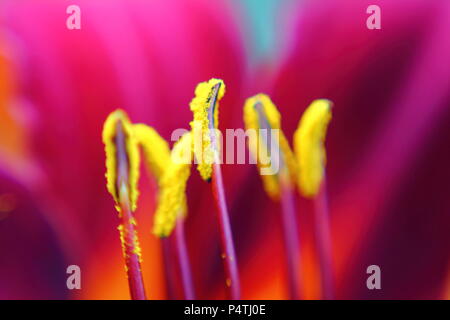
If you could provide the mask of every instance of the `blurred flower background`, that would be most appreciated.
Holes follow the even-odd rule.
[[[0,299],[129,299],[129,295],[117,229],[117,215],[105,185],[105,155],[100,133],[107,114],[119,107],[127,111],[133,121],[152,125],[168,142],[173,129],[188,128],[192,115],[188,106],[197,83],[216,77],[224,80],[228,90],[221,104],[220,128],[243,128],[242,108],[246,98],[261,91],[270,94],[282,113],[282,127],[290,140],[305,107],[314,99],[325,98],[334,101],[333,118],[327,136],[327,166],[336,298],[343,299],[444,299],[450,296],[450,2],[446,0],[345,0],[266,0],[172,0],[168,1],[110,0],[49,1],[2,0],[0,6]],[[287,299],[288,295],[278,204],[268,200],[254,165],[223,165],[224,180],[233,231],[244,299]],[[197,298],[224,299],[225,292],[214,203],[208,186],[194,172],[188,183],[187,241]],[[142,178],[140,184],[141,196],[136,214],[143,253],[143,270],[148,296],[152,299],[182,298],[179,277],[169,255],[164,263],[160,240],[151,234],[156,185],[152,179]],[[311,201],[297,197],[304,299],[320,298],[320,283],[313,228],[314,218]],[[82,290],[66,289],[66,267],[74,264],[81,267]],[[366,289],[367,267],[373,264],[381,266],[381,290]],[[366,8],[373,3],[381,7],[381,30],[368,30]],[[81,30],[68,30],[66,8],[73,3],[81,8]]]

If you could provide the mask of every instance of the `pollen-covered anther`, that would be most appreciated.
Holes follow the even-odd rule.
[[[116,110],[109,115],[104,124],[102,136],[103,142],[105,146],[106,160],[106,169],[107,189],[113,197],[116,204],[116,208],[120,213],[123,206],[129,207],[133,212],[136,208],[138,195],[139,194],[137,186],[139,177],[139,172],[140,158],[137,141],[134,135],[133,127],[124,111],[120,110]]]
[[[136,230],[136,222],[132,213],[137,207],[138,190],[137,186],[139,177],[140,156],[138,147],[138,143],[134,133],[133,126],[130,121],[125,112],[121,110],[116,110],[109,115],[105,121],[102,134],[102,138],[105,145],[106,159],[106,169],[107,189],[113,197],[117,211],[119,212],[120,223],[118,228],[125,262],[125,268],[128,278],[131,298],[134,300],[145,300],[146,298],[141,269],[140,265],[141,261],[141,251]]]
[[[190,131],[179,139],[175,144],[172,150],[170,160],[166,165],[166,169],[159,185],[158,206],[156,210],[153,229],[153,233],[160,237],[165,237],[169,236],[175,227],[177,219],[185,215],[187,210],[186,191],[186,186],[190,173],[193,156],[192,147],[192,135]]]
[[[196,160],[198,164],[197,168],[202,178],[207,181],[211,179],[212,173],[212,165],[216,159],[216,153],[219,152],[219,145],[216,134],[218,126],[218,116],[219,102],[225,92],[225,85],[222,80],[216,79],[212,79],[201,83],[196,87],[194,99],[190,102],[190,108],[193,113],[193,120],[190,124],[193,132],[193,148]]]
[[[244,107],[244,121],[246,130],[252,130],[257,134],[249,136],[248,144],[250,150],[257,161],[258,168],[263,181],[264,188],[270,197],[274,199],[279,199],[280,195],[280,180],[289,188],[296,179],[297,167],[294,155],[284,134],[281,129],[281,116],[277,108],[268,96],[264,94],[258,94],[246,100]]]
[[[299,170],[298,181],[298,186],[302,194],[307,197],[314,197],[319,191],[320,187],[325,175],[326,151],[324,146],[328,125],[332,117],[332,102],[325,99],[320,99],[312,102],[306,110],[301,118],[297,129],[294,135],[294,144],[296,157],[298,161]]]

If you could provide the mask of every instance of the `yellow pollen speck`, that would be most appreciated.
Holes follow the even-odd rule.
[[[109,192],[113,197],[115,201],[117,210],[120,211],[118,204],[119,203],[118,178],[118,159],[116,141],[118,122],[120,122],[125,138],[125,142],[128,173],[128,182],[127,189],[131,205],[131,210],[135,211],[137,204],[137,199],[139,194],[137,186],[139,177],[139,172],[140,158],[137,141],[134,134],[133,129],[128,117],[124,111],[120,110],[116,110],[108,116],[104,124],[102,135],[102,139],[105,146],[106,160],[106,170],[107,188]]]
[[[132,243],[127,243],[127,239],[129,239],[129,236],[127,228],[122,224],[120,224],[117,228],[119,231],[122,248],[123,255],[125,259],[129,258],[127,254],[127,248],[131,248],[131,253],[137,255],[139,259],[140,262],[142,262],[141,249],[138,237],[137,232],[135,229],[131,238]],[[132,217],[129,222],[131,224],[135,226],[136,226],[136,221]]]
[[[269,174],[261,174],[265,191],[272,199],[278,200],[280,196],[280,178],[289,185],[296,180],[297,170],[297,166],[293,152],[284,134],[281,129],[281,117],[279,111],[268,96],[264,94],[258,94],[246,100],[244,107],[244,122],[247,131],[252,130],[257,134],[253,136],[249,135],[249,148],[255,158],[256,158],[258,167],[260,173],[265,169],[269,169],[272,164],[272,160],[263,160],[262,157],[267,157],[271,156],[267,140],[273,133],[259,130],[278,130],[278,146],[280,153],[280,164],[279,173]]]
[[[197,168],[201,176],[205,180],[210,180],[212,173],[212,166],[214,159],[214,153],[213,146],[211,144],[211,135],[210,128],[218,129],[218,117],[219,101],[223,96],[225,92],[225,85],[222,80],[216,79],[212,79],[201,83],[196,87],[194,99],[190,102],[190,108],[193,113],[193,120],[190,124],[193,132],[193,139],[194,151],[198,164]],[[214,91],[217,85],[219,88],[217,92]],[[215,110],[209,110],[212,106]],[[212,111],[215,113],[210,117]],[[215,123],[211,124],[211,119]]]
[[[227,278],[226,281],[226,285],[227,287],[231,287],[231,282],[232,284],[231,279]]]
[[[181,215],[185,215],[187,210],[187,204],[185,191],[187,181],[190,175],[191,165],[193,156],[192,149],[192,135],[189,131],[179,139],[175,144],[171,153],[171,157],[169,161],[166,165],[166,169],[160,182],[159,189],[158,204],[155,215],[154,222],[153,233],[160,237],[168,237],[175,227],[177,218]]]
[[[123,256],[126,258],[126,247],[124,226],[121,224],[116,228],[119,230],[120,238],[122,249]]]
[[[299,188],[302,194],[307,197],[314,197],[319,191],[325,173],[326,153],[324,144],[328,125],[332,117],[331,110],[332,102],[323,98],[312,102],[310,106],[305,111],[299,123],[298,128],[294,135],[294,146],[299,168],[298,183]]]
[[[156,179],[158,181],[162,178],[165,168],[170,158],[170,151],[168,143],[151,127],[144,124],[134,124],[133,128],[135,136],[139,144],[142,148],[144,153],[146,163],[148,168]]]
[[[137,255],[139,259],[140,262],[142,262],[142,251],[140,246],[139,239],[137,234],[137,230],[134,230],[133,243],[133,253]]]

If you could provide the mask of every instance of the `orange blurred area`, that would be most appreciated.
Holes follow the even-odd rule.
[[[5,160],[10,163],[15,159],[23,159],[26,153],[25,130],[18,121],[18,115],[13,113],[12,103],[16,103],[13,98],[16,90],[13,68],[11,60],[6,56],[1,43],[0,44],[0,152]]]
[[[450,0],[378,0],[383,9],[382,29],[374,30],[366,28],[366,1],[320,0],[281,2],[269,45],[275,49],[267,59],[254,56],[258,48],[249,35],[267,36],[267,32],[247,29],[253,14],[265,24],[264,16],[257,10],[241,11],[240,1],[217,0],[129,1],[78,0],[82,13],[80,30],[66,27],[68,1],[34,0],[0,2],[0,238],[2,259],[0,263],[0,298],[77,299],[130,299],[129,286],[118,228],[120,221],[105,180],[105,153],[101,130],[108,114],[117,108],[125,110],[133,122],[151,126],[172,145],[175,130],[190,128],[193,114],[189,106],[198,83],[213,78],[223,79],[227,89],[219,112],[221,132],[245,128],[243,109],[246,99],[260,92],[268,94],[277,106],[289,144],[305,110],[312,101],[326,98],[333,102],[333,117],[326,135],[326,178],[329,225],[317,220],[314,201],[296,193],[294,205],[299,239],[298,286],[302,299],[324,299],[329,287],[337,299],[450,299],[450,202],[447,197],[450,189],[450,132],[449,43]],[[175,236],[161,239],[151,234],[159,184],[146,174],[143,155],[140,173],[138,208],[135,215],[142,254],[142,272],[148,299],[183,299],[182,264],[189,261],[196,299],[226,299],[230,286],[223,257],[223,223],[217,217],[217,206],[209,184],[202,180],[193,164],[187,187],[188,214],[186,220],[187,260],[180,257]],[[222,164],[224,186],[235,254],[243,299],[290,299],[291,278],[285,255],[290,243],[285,243],[280,203],[271,200],[265,192],[255,163],[240,163]],[[75,264],[82,272],[82,290],[67,290],[65,266]],[[366,284],[368,265],[381,266],[383,290],[369,290]],[[332,274],[333,284],[321,283],[321,274]],[[321,242],[320,225],[327,229],[332,234]],[[324,259],[324,242],[330,245],[330,259]],[[251,1],[257,8],[267,1]],[[242,144],[245,159],[249,148]]]
[[[443,295],[443,299],[446,300],[450,300],[450,263],[449,261],[448,268],[448,272],[446,284]]]
[[[100,243],[94,255],[89,259],[86,267],[85,284],[80,296],[75,296],[75,298],[82,299],[105,300],[121,300],[130,298],[128,284],[119,236],[119,231],[117,231],[116,237],[110,242],[105,241]],[[137,224],[137,228],[143,259],[141,266],[144,279],[147,298],[154,300],[166,299],[167,297],[163,255],[161,239],[151,234],[153,222],[153,214],[155,206],[154,195],[156,191],[152,185],[152,188],[145,188],[140,197],[139,203],[139,207],[136,213]],[[117,214],[111,200],[111,215]]]

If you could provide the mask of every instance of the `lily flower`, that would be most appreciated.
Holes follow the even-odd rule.
[[[291,2],[292,25],[281,24],[276,36],[282,51],[250,79],[244,41],[229,5],[222,1],[198,0],[149,1],[127,0],[78,0],[81,11],[81,30],[66,29],[66,10],[72,1],[3,0],[0,4],[0,231],[2,256],[0,267],[0,297],[11,299],[29,298],[86,299],[128,299],[129,292],[117,230],[117,217],[112,212],[112,199],[105,186],[104,149],[101,138],[102,126],[109,113],[119,107],[127,111],[133,121],[151,125],[168,143],[173,129],[187,127],[193,116],[187,105],[197,83],[215,76],[227,83],[227,93],[221,101],[220,128],[244,128],[241,108],[246,98],[257,92],[267,92],[283,117],[283,133],[291,138],[305,109],[311,101],[325,97],[333,101],[333,121],[326,135],[326,181],[329,204],[334,297],[366,299],[389,298],[448,298],[449,244],[449,147],[450,131],[448,55],[449,5],[447,0],[425,1],[419,0],[377,1],[381,9],[381,30],[368,30],[366,24],[368,2],[331,0]],[[243,299],[289,299],[288,277],[285,268],[281,207],[266,195],[253,165],[220,165],[239,269]],[[191,175],[185,189],[189,217],[183,220],[196,295],[200,299],[217,299],[226,297],[225,273],[222,267],[219,226],[211,210],[216,204],[208,184],[198,175]],[[153,212],[158,210],[159,179],[141,177],[139,203],[134,214],[139,223],[143,278],[148,299],[183,298],[182,281],[174,261],[177,237],[167,237],[168,251],[161,247],[161,239],[142,231],[154,228]],[[320,265],[314,230],[314,200],[300,198],[298,205],[302,289],[303,298],[321,298]],[[366,285],[368,265],[380,265],[383,290],[369,290]],[[82,272],[82,290],[68,290],[66,268],[77,264]]]

